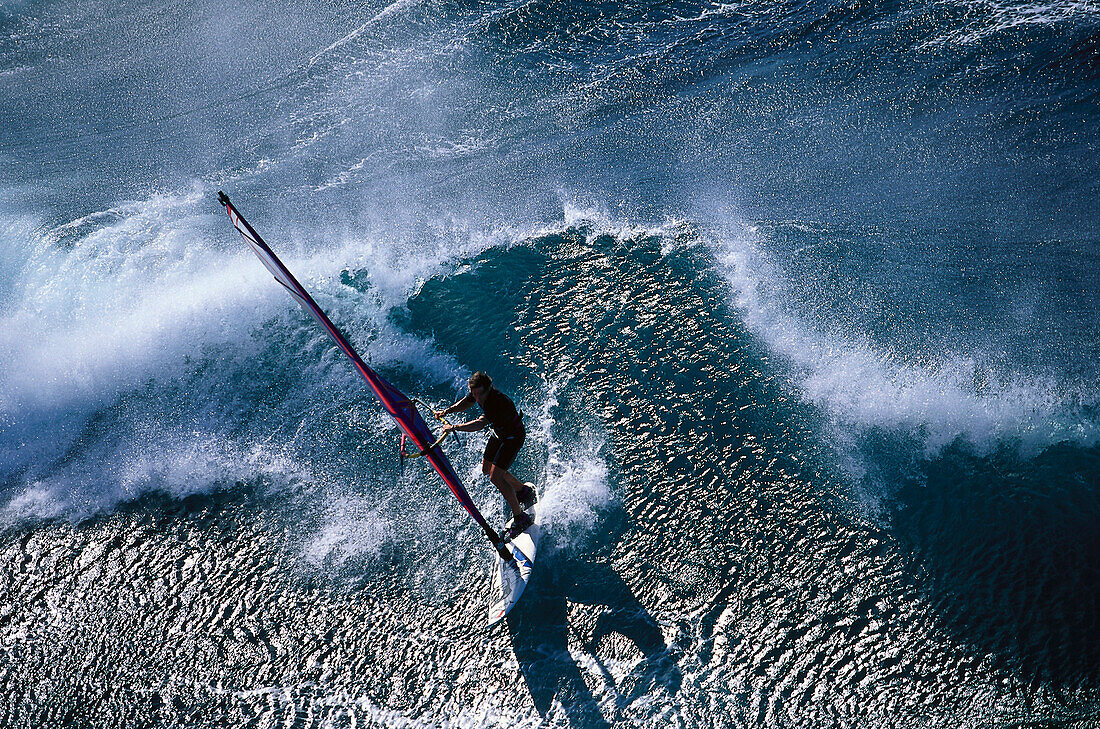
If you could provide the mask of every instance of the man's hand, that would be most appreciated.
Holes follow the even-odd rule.
[[[442,420],[447,413],[446,409],[443,410],[433,411],[434,416],[439,420]]]

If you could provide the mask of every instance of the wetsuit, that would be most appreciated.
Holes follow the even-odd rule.
[[[484,456],[485,461],[504,469],[509,469],[525,440],[526,434],[521,415],[510,398],[494,387],[489,390],[481,407],[494,432],[487,443]]]

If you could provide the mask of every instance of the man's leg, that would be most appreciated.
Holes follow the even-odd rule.
[[[488,474],[492,483],[496,486],[509,504],[514,516],[519,516],[523,511],[516,494],[522,485],[509,471],[494,464],[489,463],[482,466],[488,465]]]
[[[526,432],[522,432],[518,435],[501,440],[494,435],[490,438],[483,460],[483,470],[505,498],[516,518],[525,513],[519,501],[517,494],[523,487],[522,483],[507,470],[514,460],[525,440]]]

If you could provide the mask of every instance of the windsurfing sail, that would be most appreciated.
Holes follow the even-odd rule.
[[[506,554],[502,541],[474,504],[428,426],[419,413],[414,402],[367,365],[343,335],[253,228],[243,217],[223,192],[219,191],[219,202],[223,204],[234,226],[271,274],[312,317],[321,325],[367,381],[387,412],[395,419],[407,438],[411,440],[435,469],[465,509],[482,528],[502,557]]]

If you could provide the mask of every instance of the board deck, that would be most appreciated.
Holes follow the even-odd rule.
[[[539,522],[539,515],[537,506],[529,508],[535,519],[534,524],[506,545],[514,557],[514,562],[505,562],[499,555],[495,555],[493,568],[488,615],[488,625],[492,626],[504,618],[516,604],[522,595],[533,571],[541,529]],[[504,528],[510,527],[513,521],[509,520]],[[534,489],[533,484],[526,484]]]

